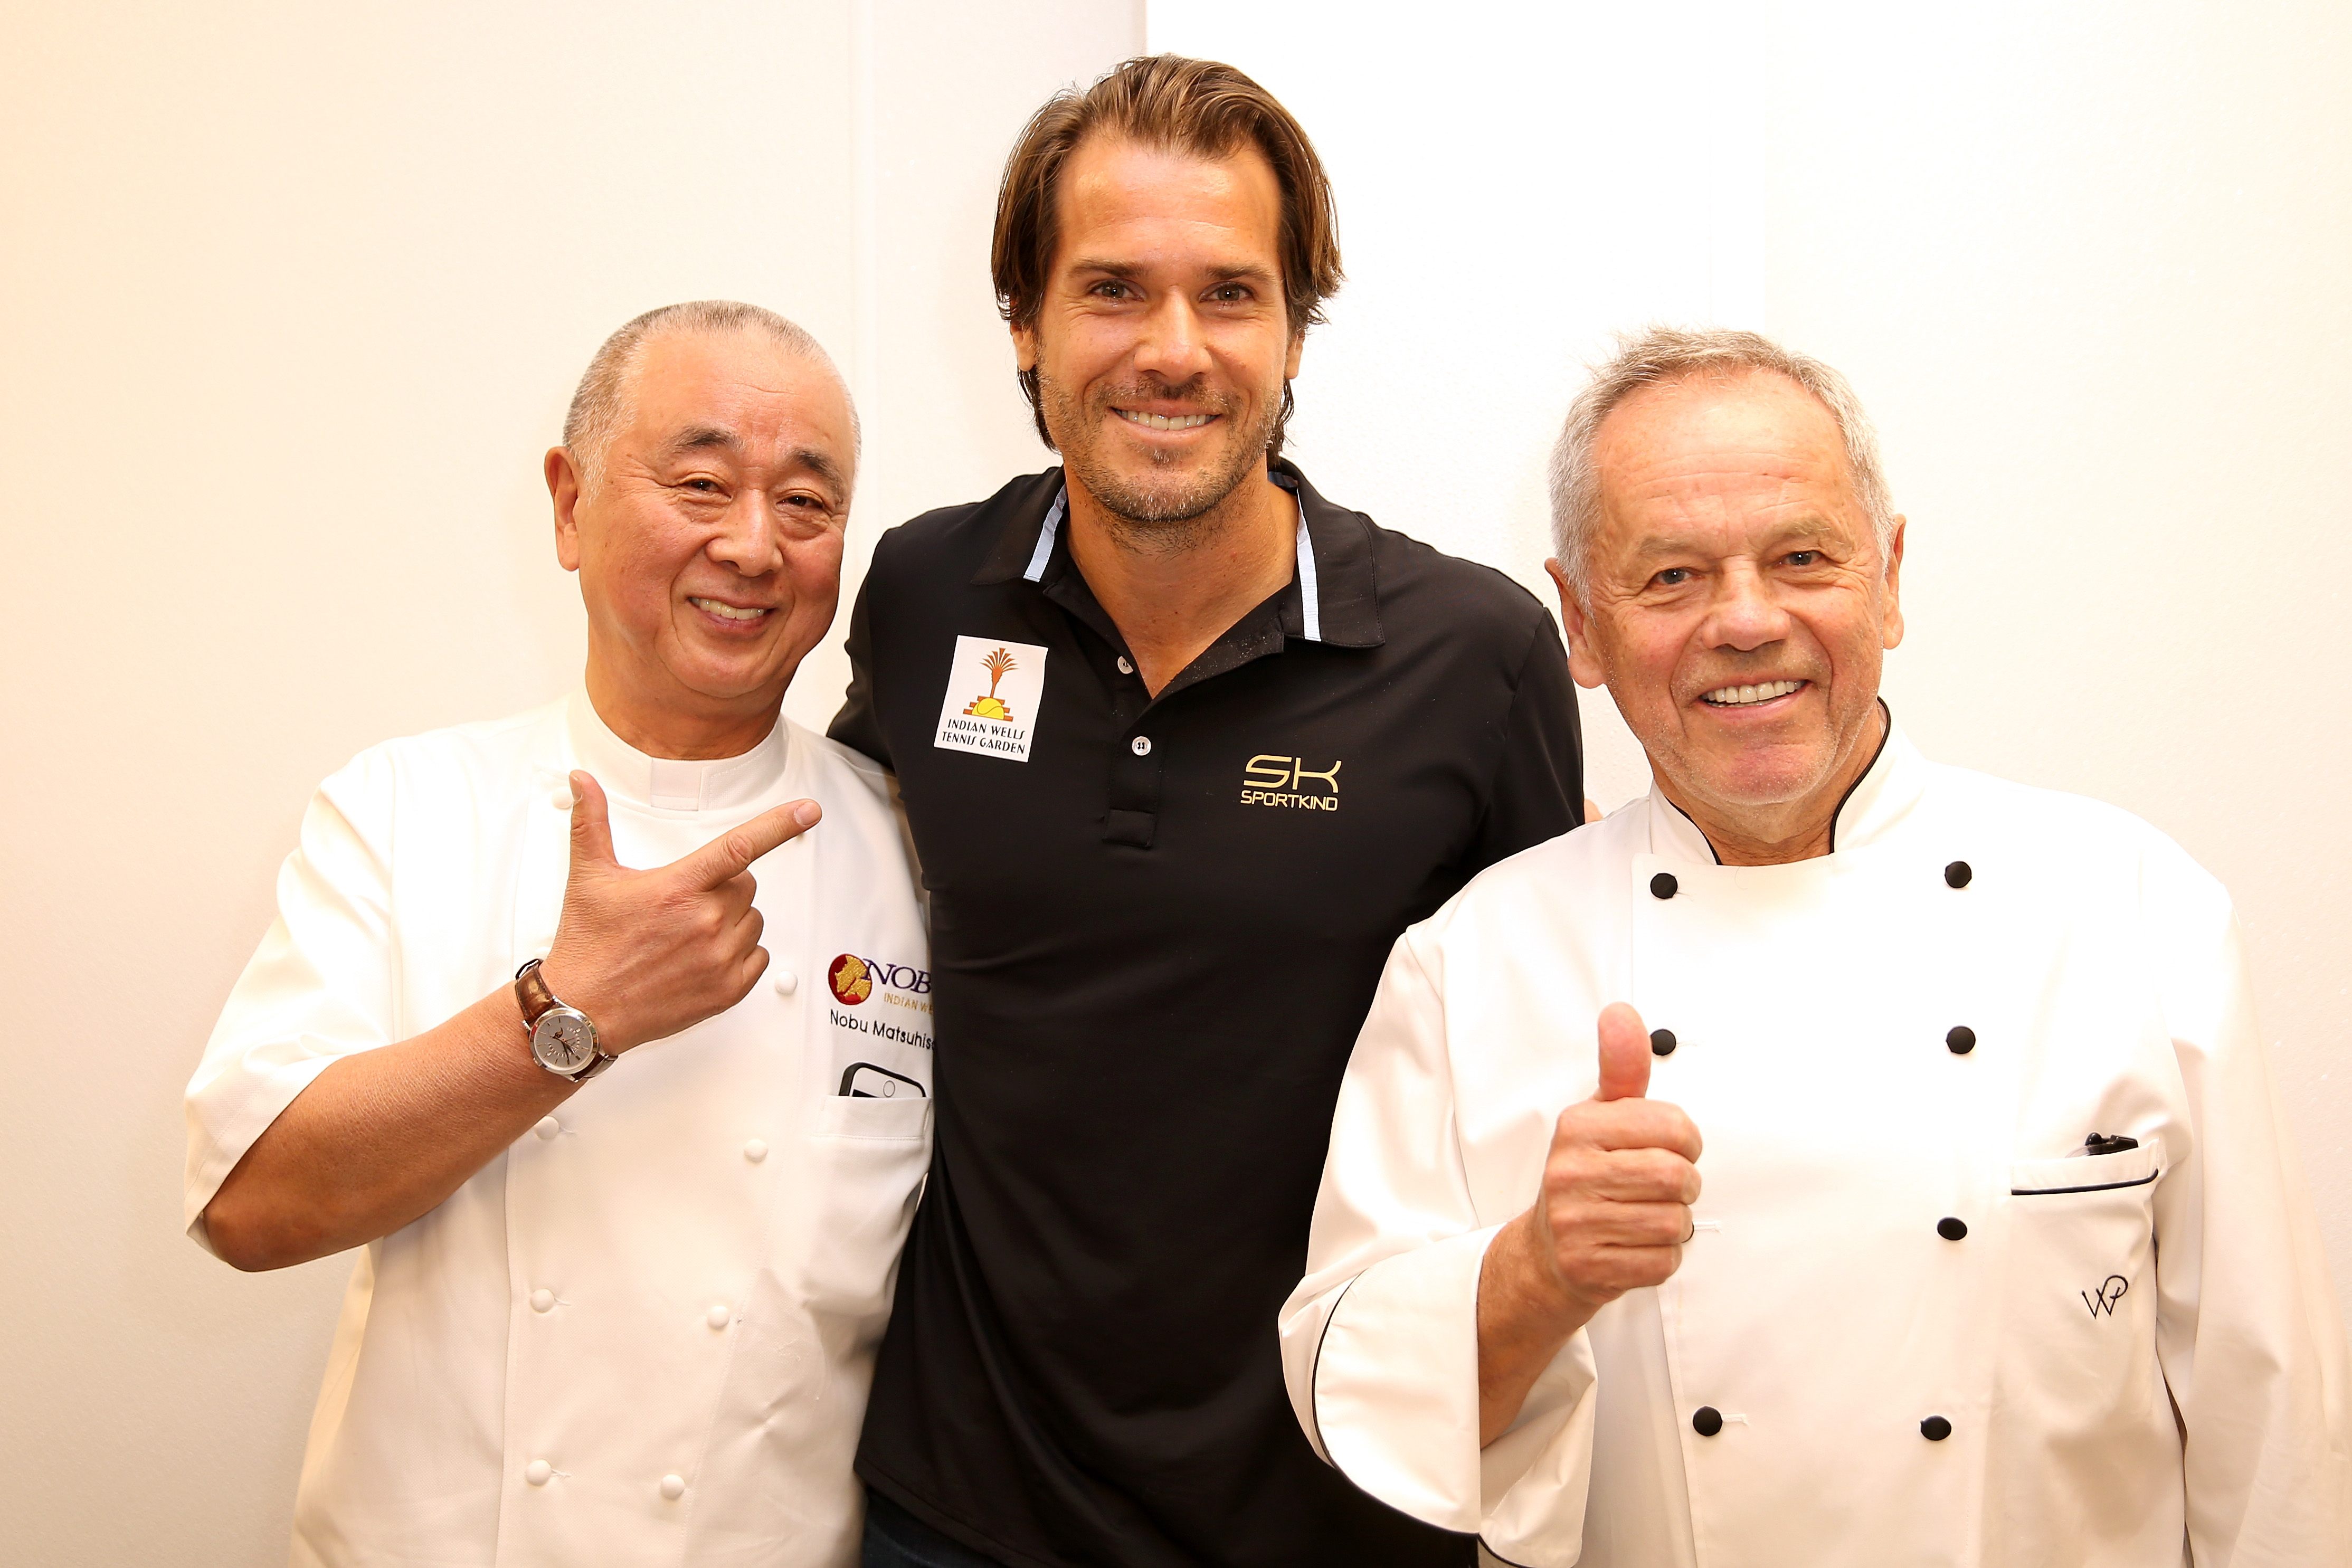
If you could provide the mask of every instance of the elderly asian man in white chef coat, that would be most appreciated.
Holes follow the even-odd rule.
[[[1628,341],[1578,402],[1554,459],[1555,562],[1577,679],[1608,687],[1653,765],[1652,793],[1593,825],[1498,863],[1396,944],[1340,1094],[1306,1277],[1280,1322],[1297,1415],[1326,1458],[1370,1492],[1428,1521],[1480,1534],[1493,1556],[1545,1568],[1819,1568],[1831,1564],[2297,1565],[2352,1563],[2344,1339],[2307,1200],[2283,1129],[2227,894],[2160,832],[2115,809],[1925,760],[1877,698],[1882,653],[1899,641],[1902,541],[1862,412],[1837,374],[1749,334],[1654,332]]]
[[[709,301],[648,313],[598,352],[546,465],[559,560],[579,575],[590,636],[583,685],[544,709],[377,746],[321,785],[278,880],[278,917],[233,992],[188,1092],[190,1234],[239,1268],[276,1268],[362,1245],[302,1465],[292,1557],[295,1564],[846,1564],[856,1560],[862,1500],[850,1464],[901,1240],[929,1156],[930,1040],[925,929],[884,775],[864,758],[779,716],[793,672],[832,622],[856,455],[856,416],[832,362],[801,329],[757,307]]]

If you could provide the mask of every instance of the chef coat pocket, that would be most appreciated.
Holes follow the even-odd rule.
[[[2004,1215],[2007,1245],[2003,1269],[2009,1331],[2002,1338],[2002,1363],[2013,1380],[2011,1394],[2023,1396],[2058,1423],[2112,1421],[2124,1407],[2143,1402],[2158,1381],[2151,1378],[2156,1293],[2153,1274],[2154,1193],[2161,1172],[2160,1147],[2153,1145],[2106,1155],[2012,1162]]]
[[[852,1139],[920,1140],[927,1154],[930,1129],[930,1100],[919,1092],[907,1098],[864,1097],[843,1094],[822,1097],[814,1134],[821,1139],[840,1138]]]
[[[905,1239],[929,1162],[933,1107],[928,1095],[894,1098],[830,1095],[818,1098],[810,1135],[811,1166],[819,1190],[814,1207],[815,1231],[805,1255],[803,1284],[812,1305],[865,1323],[877,1337],[889,1303],[896,1260]]]
[[[2022,1518],[2087,1518],[2091,1539],[2129,1539],[2137,1521],[2160,1515],[2168,1486],[2177,1509],[2179,1461],[2155,1342],[2158,1294],[2154,1242],[2155,1198],[2163,1172],[2161,1145],[2153,1144],[2112,1154],[2012,1162],[2007,1197],[2000,1200],[2003,1301],[1995,1353],[1998,1374],[1988,1433],[1986,1507],[1991,1514]],[[2086,1489],[2065,1481],[2079,1473],[2053,1456],[2096,1452],[2108,1484]],[[2053,1548],[2049,1561],[2083,1561],[2063,1545]]]

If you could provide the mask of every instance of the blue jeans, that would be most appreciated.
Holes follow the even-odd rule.
[[[870,1487],[866,1491],[866,1512],[862,1544],[862,1568],[1003,1568],[999,1563],[936,1530]]]

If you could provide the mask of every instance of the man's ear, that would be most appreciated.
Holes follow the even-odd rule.
[[[1570,669],[1573,679],[1587,689],[1596,689],[1605,685],[1605,674],[1598,659],[1592,653],[1589,633],[1589,618],[1572,589],[1559,559],[1548,559],[1544,567],[1555,583],[1560,601],[1562,623],[1568,634]]]
[[[1905,547],[1906,518],[1898,513],[1895,517],[1887,549],[1884,575],[1884,590],[1886,601],[1883,627],[1882,646],[1891,651],[1901,643],[1905,628],[1899,600],[1899,579]]]
[[[1011,323],[1009,329],[1016,352],[1016,369],[1023,373],[1035,370],[1039,358],[1038,336],[1034,325],[1025,325],[1016,322]]]
[[[1284,378],[1286,382],[1295,381],[1299,374],[1303,354],[1306,331],[1302,329],[1293,333],[1287,350]]]
[[[549,449],[543,462],[544,476],[551,494],[557,552],[560,564],[568,571],[577,571],[581,563],[581,549],[575,513],[582,489],[579,473],[568,450],[561,445]]]

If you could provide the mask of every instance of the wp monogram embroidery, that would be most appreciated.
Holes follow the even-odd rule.
[[[2094,1319],[2104,1313],[2112,1316],[2116,1304],[2128,1289],[2128,1281],[2124,1277],[2109,1275],[2095,1292],[2077,1291]]]

